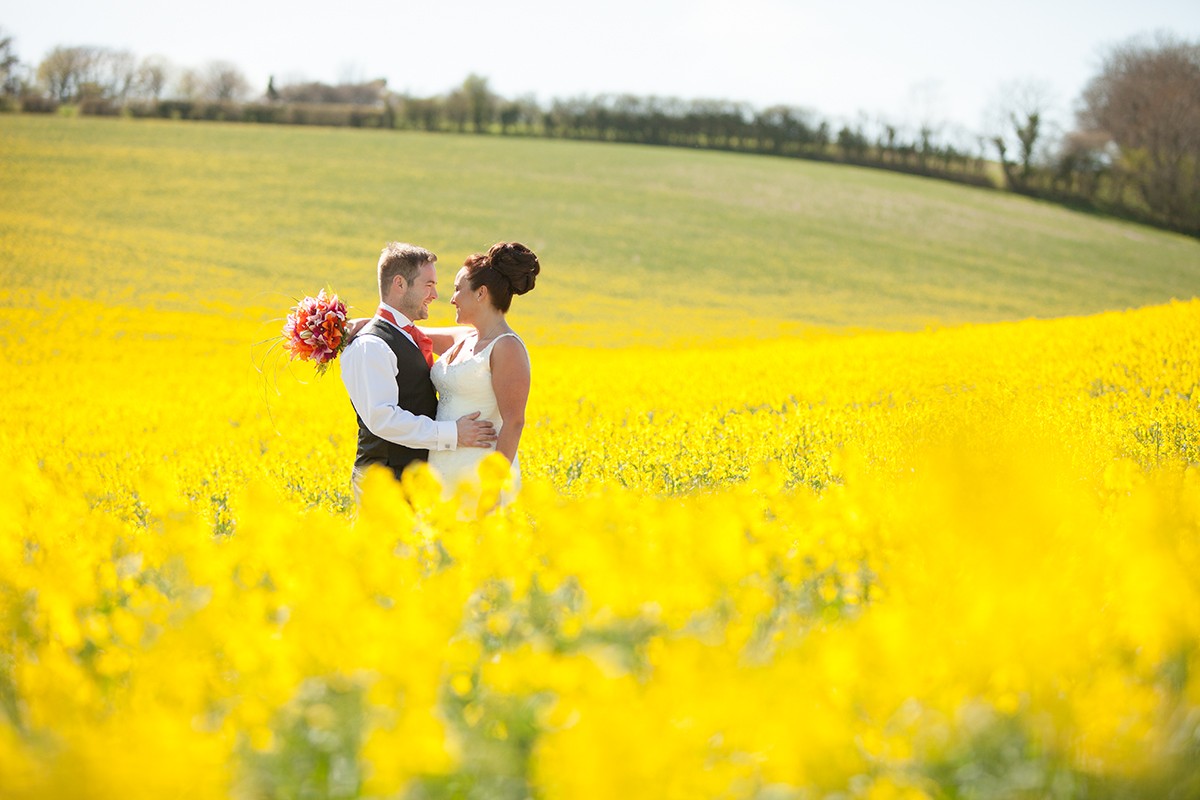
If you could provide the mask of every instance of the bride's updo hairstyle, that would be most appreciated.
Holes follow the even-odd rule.
[[[514,242],[499,242],[491,247],[486,254],[476,253],[467,258],[464,265],[467,269],[468,283],[473,290],[486,286],[493,306],[502,313],[509,310],[513,296],[524,294],[534,288],[536,277],[541,270],[537,256],[528,248],[522,244]]]

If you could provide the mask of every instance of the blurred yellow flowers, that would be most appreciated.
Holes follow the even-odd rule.
[[[665,350],[533,348],[535,384],[521,456],[527,485],[515,503],[479,516],[442,501],[435,476],[420,468],[400,482],[372,473],[357,514],[348,500],[354,421],[337,380],[257,374],[250,349],[256,326],[237,322],[201,341],[197,313],[133,311],[76,300],[33,309],[6,298],[4,364],[10,383],[1,417],[9,491],[0,496],[0,793],[5,797],[244,797],[844,798],[1196,796],[1200,689],[1200,301],[1085,318]],[[490,508],[505,474],[487,465],[479,502]]]

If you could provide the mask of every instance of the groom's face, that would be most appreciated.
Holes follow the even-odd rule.
[[[437,278],[435,264],[427,263],[420,268],[412,283],[407,285],[396,307],[410,319],[414,321],[427,319],[429,315],[428,310],[428,305],[437,298],[436,284]]]

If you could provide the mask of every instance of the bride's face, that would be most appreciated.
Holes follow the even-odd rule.
[[[479,296],[482,289],[476,290],[471,288],[468,278],[468,269],[464,267],[455,275],[454,290],[450,301],[456,310],[456,322],[460,324],[471,324],[475,321],[479,307],[483,301]]]

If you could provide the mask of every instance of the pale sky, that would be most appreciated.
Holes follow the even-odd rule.
[[[258,91],[273,74],[278,85],[306,80],[330,83],[386,78],[391,89],[423,96],[447,93],[472,72],[487,77],[494,92],[509,98],[531,94],[539,100],[614,93],[744,101],[760,109],[777,103],[805,107],[834,122],[881,118],[910,128],[929,121],[983,133],[999,92],[1010,83],[1033,80],[1043,84],[1066,125],[1085,82],[1098,71],[1104,48],[1137,35],[1165,31],[1200,42],[1200,0],[1010,0],[1000,3],[959,0],[862,0],[840,3],[823,0],[607,0],[581,5],[557,0],[427,0],[423,2],[372,0],[202,0],[0,0],[0,26],[13,38],[21,61],[35,65],[55,45],[93,45],[132,51],[135,56],[162,55],[179,67],[202,67],[213,59],[234,62]]]

